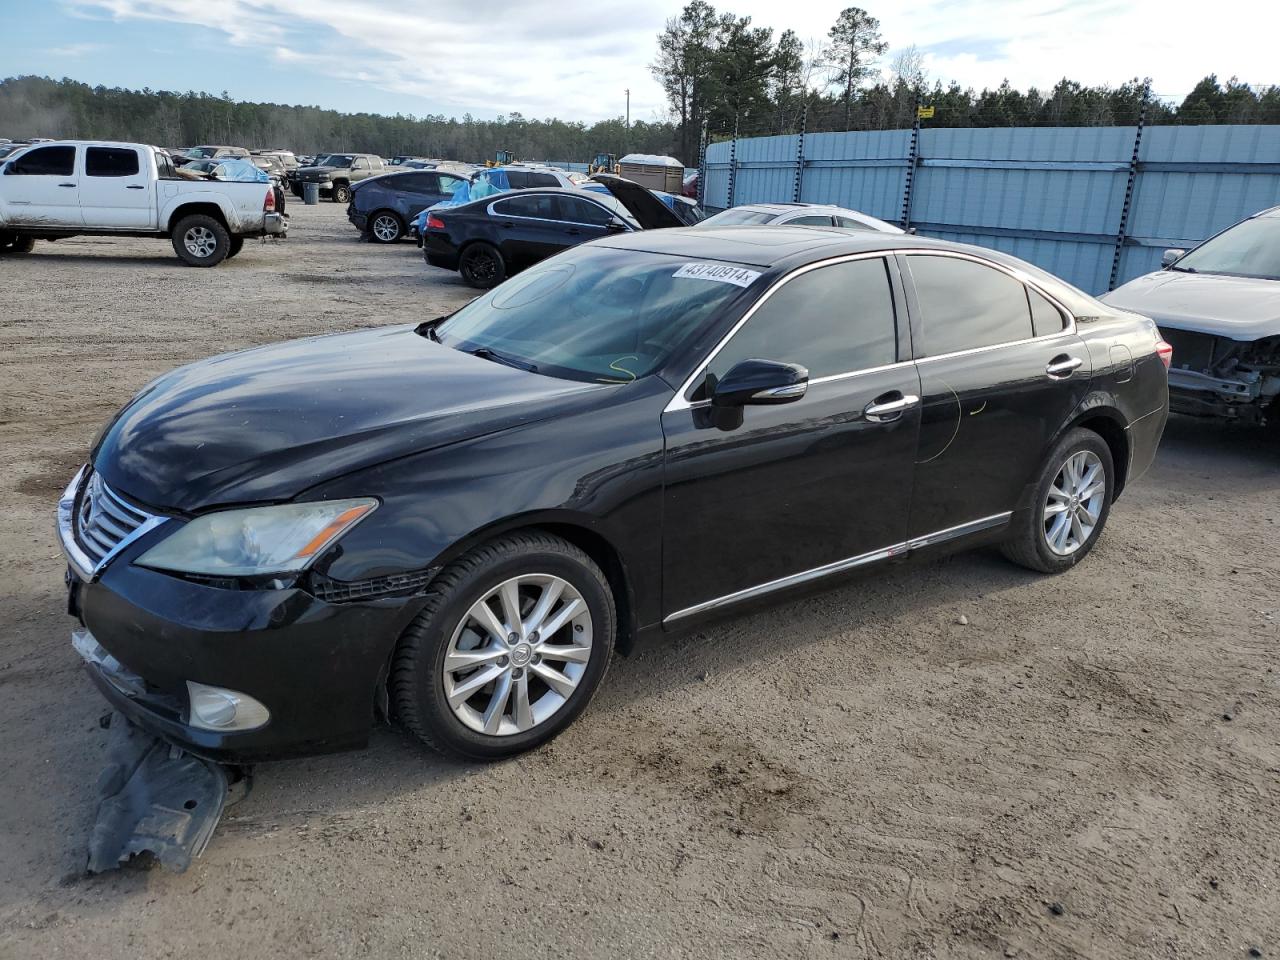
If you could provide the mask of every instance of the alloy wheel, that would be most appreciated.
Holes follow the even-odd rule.
[[[523,733],[547,721],[565,705],[579,685],[592,655],[592,618],[583,596],[566,579],[550,574],[528,574],[506,580],[475,601],[454,630],[443,660],[444,695],[456,717],[468,728],[487,735],[506,736]]]
[[[388,215],[382,215],[375,218],[372,227],[373,232],[380,241],[388,243],[398,239],[400,232],[399,224],[394,218]]]
[[[217,239],[213,232],[204,226],[194,226],[186,231],[183,238],[184,246],[193,256],[203,259],[210,257],[215,253],[217,246]]]
[[[1099,522],[1106,497],[1106,474],[1100,458],[1092,451],[1084,450],[1070,455],[1057,474],[1049,488],[1043,509],[1044,535],[1049,549],[1058,556],[1069,556],[1077,552],[1092,536]]]
[[[470,278],[479,283],[489,283],[496,277],[496,265],[492,256],[485,251],[473,251],[468,254],[466,262],[467,268]]]

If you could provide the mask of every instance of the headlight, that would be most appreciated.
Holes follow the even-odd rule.
[[[232,577],[295,572],[303,569],[346,531],[370,513],[378,504],[373,499],[351,499],[229,510],[203,515],[188,523],[135,561],[142,566],[178,572]]]

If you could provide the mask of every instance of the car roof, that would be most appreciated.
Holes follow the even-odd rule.
[[[834,227],[810,226],[735,225],[722,227],[675,228],[609,237],[596,241],[596,244],[641,251],[721,260],[767,268],[795,258],[818,260],[843,254],[898,249],[963,249],[962,245],[916,236],[865,231],[854,232]]]

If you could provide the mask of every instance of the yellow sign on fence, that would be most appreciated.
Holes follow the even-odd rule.
[[[931,119],[934,117],[935,109],[933,106],[917,106],[917,115],[918,119]]]

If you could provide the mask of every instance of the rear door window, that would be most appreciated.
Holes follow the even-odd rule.
[[[74,174],[76,150],[75,146],[51,146],[31,149],[23,153],[10,163],[7,172],[11,175],[46,176],[58,176],[69,177]]]
[[[546,194],[536,195],[518,196],[499,201],[493,209],[501,216],[523,217],[550,220],[555,220],[559,219],[555,196]]]
[[[822,216],[810,215],[796,218],[786,221],[786,225],[800,225],[831,226],[833,221],[830,216]]]
[[[528,173],[527,178],[528,186],[533,187],[559,187],[561,184],[559,180],[555,175],[544,173]]]
[[[597,226],[606,226],[614,219],[612,214],[597,204],[582,198],[566,196],[560,196],[559,201],[562,219],[572,222]]]
[[[437,192],[437,181],[434,174],[422,173],[396,177],[392,185],[397,191],[428,194],[433,194]]]
[[[909,255],[907,259],[922,317],[923,356],[934,356],[1028,339],[1033,335],[1030,307],[1025,286],[1014,278],[994,268],[975,261],[947,256]]]
[[[86,149],[85,174],[90,177],[116,178],[136,176],[140,169],[137,150],[120,148],[90,147]]]

